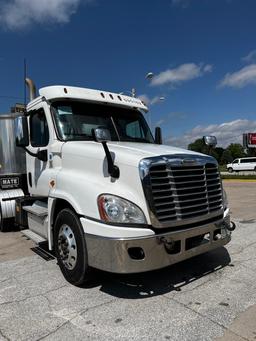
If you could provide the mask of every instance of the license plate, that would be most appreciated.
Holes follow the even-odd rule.
[[[4,178],[0,179],[0,185],[2,189],[17,188],[19,185],[19,177],[6,177],[8,178]]]

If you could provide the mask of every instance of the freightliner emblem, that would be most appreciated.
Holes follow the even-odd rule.
[[[192,165],[193,164],[197,164],[197,161],[194,159],[182,159],[181,162],[181,164],[184,164],[182,165],[187,164]]]

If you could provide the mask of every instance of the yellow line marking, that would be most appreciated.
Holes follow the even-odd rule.
[[[256,179],[236,179],[233,178],[229,179],[221,179],[224,181],[228,181],[243,182],[256,182]]]

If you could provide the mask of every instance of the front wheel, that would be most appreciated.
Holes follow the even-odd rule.
[[[87,282],[90,278],[90,269],[88,265],[88,258],[86,244],[83,230],[79,219],[75,212],[70,209],[66,208],[61,211],[58,215],[54,227],[54,242],[55,252],[58,262],[58,264],[64,276],[68,282],[77,286],[81,285]]]
[[[228,172],[231,173],[233,172],[233,168],[229,167],[231,168],[228,168]]]

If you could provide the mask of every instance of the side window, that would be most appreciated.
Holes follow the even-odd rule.
[[[238,159],[237,159],[233,161],[233,164],[238,163]]]
[[[241,159],[241,163],[246,163],[251,162],[247,159]]]
[[[31,145],[34,147],[43,147],[48,145],[49,141],[49,131],[47,122],[45,114],[43,109],[39,109],[39,110],[31,114],[30,119],[30,131]]]

